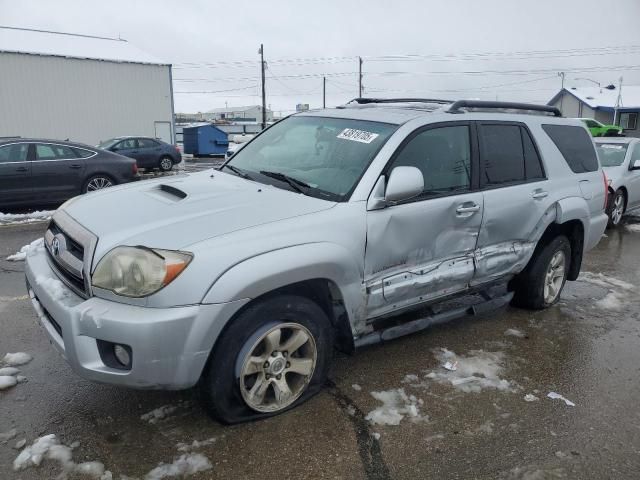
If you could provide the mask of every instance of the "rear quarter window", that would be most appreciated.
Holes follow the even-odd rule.
[[[581,173],[597,171],[599,169],[599,165],[594,146],[590,135],[584,128],[570,125],[556,125],[546,124],[541,127],[551,139],[559,150],[570,168],[575,173]]]

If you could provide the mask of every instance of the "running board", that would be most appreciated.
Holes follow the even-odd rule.
[[[423,330],[436,325],[467,316],[474,316],[483,314],[500,308],[508,304],[511,300],[513,296],[513,291],[507,294],[489,299],[485,301],[474,305],[457,308],[417,319],[398,325],[393,326],[373,332],[356,339],[354,343],[356,348],[362,347],[388,341]]]

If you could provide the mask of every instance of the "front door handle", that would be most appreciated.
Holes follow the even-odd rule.
[[[75,169],[80,169],[82,166],[78,164],[73,164],[68,168]]]
[[[26,167],[18,167],[14,170],[17,172],[24,172],[28,171],[28,168]]]
[[[537,189],[533,191],[531,195],[533,199],[540,199],[544,198],[548,196],[548,192],[541,189]]]
[[[479,205],[472,202],[467,202],[458,206],[456,210],[457,215],[472,214],[479,211],[480,210],[480,206]]]

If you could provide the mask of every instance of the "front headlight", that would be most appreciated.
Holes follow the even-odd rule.
[[[186,267],[193,258],[191,253],[142,247],[121,246],[115,248],[106,254],[99,262],[92,276],[92,286],[112,291],[116,294],[131,297],[144,297],[156,292],[173,281]]]

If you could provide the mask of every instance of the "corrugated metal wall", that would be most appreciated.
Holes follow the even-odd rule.
[[[155,136],[155,122],[172,122],[172,107],[170,66],[123,63],[21,54],[0,53],[0,137],[15,135],[78,141],[93,145],[114,136],[129,135]]]

